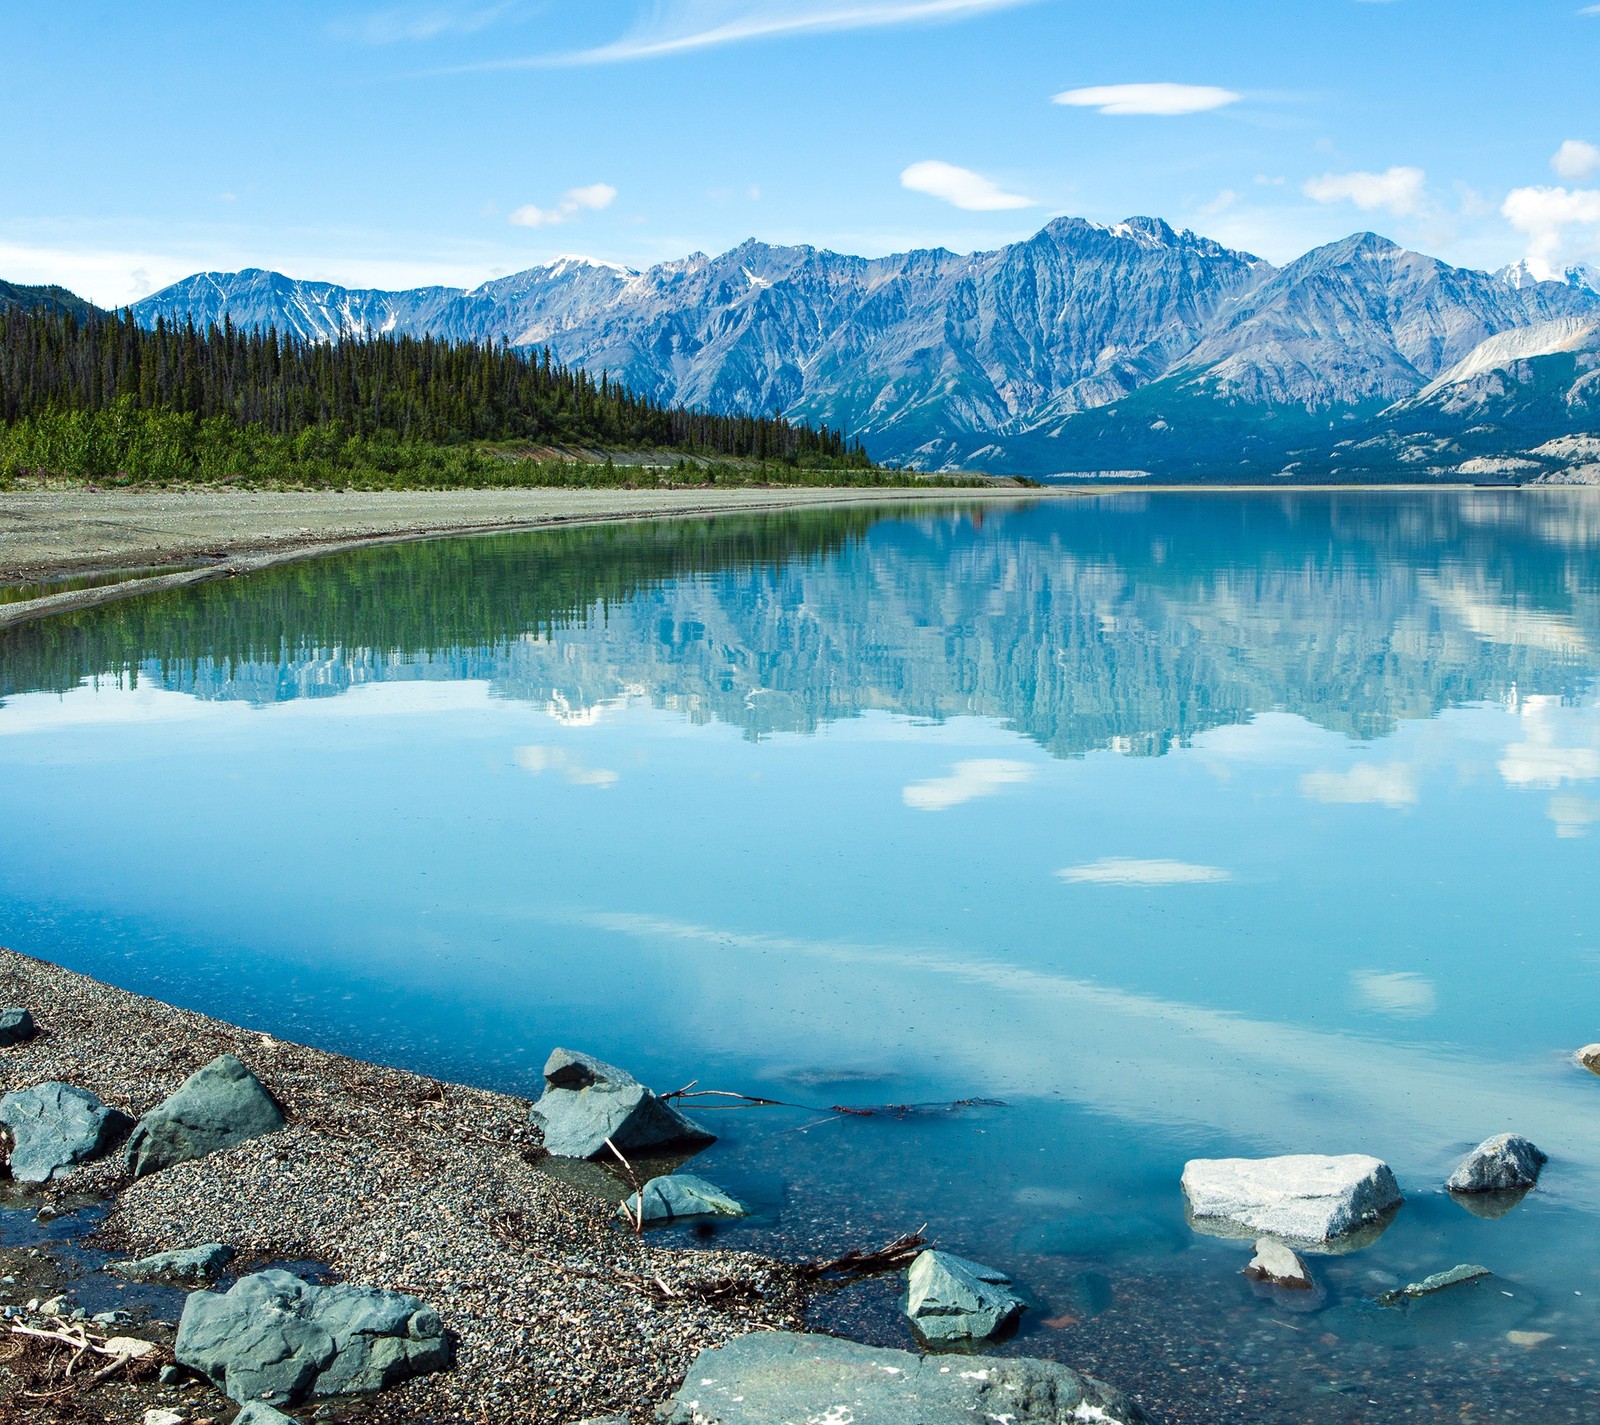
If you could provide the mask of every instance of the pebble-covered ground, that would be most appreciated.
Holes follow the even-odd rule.
[[[670,1395],[698,1350],[756,1328],[796,1328],[802,1321],[803,1293],[790,1271],[748,1253],[658,1247],[616,1229],[604,1204],[540,1171],[537,1135],[527,1124],[527,1101],[451,1085],[281,1042],[125,992],[0,949],[0,1002],[32,1008],[43,1032],[28,1044],[0,1050],[0,1091],[54,1078],[78,1084],[134,1116],[154,1105],[211,1057],[232,1052],[250,1066],[286,1107],[288,1128],[272,1136],[127,1184],[115,1156],[72,1174],[72,1193],[119,1193],[94,1245],[135,1255],[218,1240],[240,1250],[241,1266],[293,1258],[323,1263],[338,1279],[415,1293],[434,1306],[458,1340],[455,1370],[409,1382],[367,1402],[303,1410],[307,1418],[380,1422],[525,1422],[556,1425],[619,1410],[645,1422],[654,1403]],[[12,1344],[0,1330],[0,1411],[29,1422],[138,1420],[140,1400],[180,1409],[189,1421],[231,1419],[234,1409],[217,1391],[191,1386],[172,1407],[170,1389],[114,1385],[56,1403],[24,1400],[26,1354],[4,1360]],[[4,1252],[11,1293],[29,1292],[27,1247]]]

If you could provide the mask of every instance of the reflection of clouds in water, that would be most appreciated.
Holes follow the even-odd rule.
[[[722,1027],[728,1047],[741,1035],[767,1052],[784,1036],[839,1057],[884,1047],[886,1024],[878,1017],[838,1013],[840,1003],[893,1002],[913,1035],[900,1049],[912,1059],[926,1044],[913,1029],[923,1018],[938,1025],[939,1068],[979,1092],[1020,1099],[1059,1095],[1130,1122],[1195,1127],[1271,1152],[1374,1151],[1403,1172],[1433,1175],[1454,1164],[1461,1142],[1482,1133],[1482,1124],[1511,1123],[1536,1140],[1563,1143],[1570,1203],[1600,1182],[1600,1120],[1575,1108],[1584,1085],[1551,1081],[1543,1064],[1475,1062],[1441,1046],[1386,1043],[1149,995],[1049,972],[936,950],[753,933],[630,913],[579,914],[577,922],[659,945],[669,955],[674,982],[692,989],[695,1012]],[[748,993],[751,974],[760,975],[762,996]],[[791,976],[796,994],[774,993]],[[951,995],[959,995],[963,1013],[950,1014]]]
[[[1361,763],[1344,772],[1320,771],[1304,774],[1299,785],[1304,795],[1320,802],[1338,804],[1374,804],[1400,809],[1414,805],[1419,800],[1415,768],[1403,763],[1380,765]]]
[[[1563,708],[1555,698],[1541,697],[1527,699],[1521,713],[1525,736],[1523,741],[1508,746],[1498,766],[1502,777],[1511,787],[1554,788],[1568,781],[1581,781],[1600,778],[1600,745],[1563,745],[1562,733],[1593,743],[1600,743],[1600,729],[1591,706],[1580,709]]]
[[[1578,838],[1587,835],[1589,826],[1600,820],[1600,800],[1570,794],[1552,797],[1547,808],[1547,814],[1550,820],[1555,823],[1557,836],[1564,839]]]
[[[1442,611],[1455,616],[1473,635],[1489,643],[1515,648],[1531,648],[1567,656],[1586,653],[1589,645],[1586,637],[1573,620],[1561,614],[1520,606],[1514,593],[1490,582],[1487,575],[1480,573],[1478,587],[1472,587],[1464,570],[1443,579],[1421,572],[1416,580],[1419,592]]]
[[[1140,886],[1160,886],[1225,882],[1232,879],[1232,873],[1222,868],[1170,860],[1143,860],[1123,858],[1103,858],[1092,863],[1063,869],[1057,873],[1060,878],[1070,883]]]
[[[536,775],[549,771],[561,773],[569,784],[581,786],[610,787],[619,780],[619,774],[611,769],[587,768],[563,749],[532,745],[516,748],[513,757],[517,766]]]
[[[1433,981],[1413,972],[1354,971],[1350,977],[1358,999],[1367,1009],[1396,1018],[1424,1018],[1434,1013],[1437,1006],[1437,993]]]
[[[956,763],[949,775],[907,785],[901,795],[906,806],[921,811],[943,811],[972,800],[996,794],[1004,786],[1024,783],[1033,777],[1033,769],[1026,763],[1005,759],[973,759]]]

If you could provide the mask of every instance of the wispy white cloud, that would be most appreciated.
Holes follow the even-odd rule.
[[[901,25],[959,20],[1034,3],[1038,0],[669,0],[649,18],[611,43],[571,54],[502,61],[483,66],[504,68],[619,63],[663,57],[754,40]]]
[[[976,172],[937,160],[927,160],[911,164],[901,174],[902,187],[935,197],[967,211],[993,211],[1035,207],[1034,201],[1026,197],[1006,192],[991,180]]]
[[[1396,1018],[1422,1018],[1433,1014],[1437,1005],[1436,987],[1431,980],[1412,972],[1355,971],[1350,975],[1357,1000],[1370,1010]]]
[[[586,212],[600,211],[610,206],[617,196],[618,190],[605,182],[568,190],[556,206],[547,208],[531,204],[521,206],[510,212],[509,221],[513,225],[532,228],[560,225],[576,220]]]
[[[1583,140],[1568,139],[1563,142],[1551,159],[1551,167],[1561,178],[1571,181],[1584,181],[1600,171],[1600,147]]]
[[[1215,110],[1238,102],[1243,96],[1231,90],[1214,86],[1158,82],[1085,87],[1065,91],[1055,95],[1052,102],[1063,106],[1092,108],[1105,115],[1133,115],[1178,116]]]
[[[536,775],[548,772],[559,773],[571,785],[605,788],[612,786],[619,780],[619,774],[614,770],[588,767],[564,749],[537,745],[518,747],[512,755],[517,767]]]
[[[1600,190],[1545,186],[1530,186],[1511,190],[1502,205],[1501,213],[1514,228],[1528,238],[1527,256],[1537,275],[1552,276],[1570,242],[1584,256],[1600,250]],[[1577,229],[1576,240],[1568,236],[1571,229]]]
[[[1060,878],[1070,883],[1140,886],[1158,886],[1218,883],[1232,880],[1232,873],[1221,868],[1172,860],[1144,860],[1120,858],[1103,858],[1092,863],[1063,869],[1057,873]]]
[[[917,810],[931,812],[943,811],[973,800],[994,795],[1006,786],[1026,783],[1035,773],[1028,763],[1005,759],[973,759],[956,763],[949,775],[909,785],[902,790],[904,805]]]
[[[1385,211],[1397,216],[1411,216],[1421,212],[1425,199],[1426,174],[1422,169],[1398,166],[1379,173],[1357,171],[1341,174],[1328,173],[1308,180],[1303,186],[1303,192],[1315,201],[1323,204],[1349,203],[1363,211]]]
[[[1300,781],[1302,793],[1311,799],[1330,804],[1374,804],[1399,809],[1414,805],[1418,799],[1416,771],[1408,764],[1396,763],[1381,765],[1361,763],[1344,772],[1318,771],[1305,774]]]

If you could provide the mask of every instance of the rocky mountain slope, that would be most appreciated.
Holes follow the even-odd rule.
[[[1265,476],[1290,466],[1308,475],[1341,466],[1332,447],[1373,437],[1368,425],[1391,405],[1410,400],[1492,338],[1557,322],[1600,317],[1600,295],[1582,268],[1558,282],[1536,280],[1525,265],[1491,274],[1454,267],[1367,233],[1316,250],[1283,268],[1148,217],[1108,226],[1062,217],[1023,242],[971,256],[930,249],[874,259],[748,242],[714,259],[701,254],[638,271],[571,257],[467,290],[360,291],[258,271],[198,274],[136,304],[136,318],[275,326],[315,340],[371,329],[540,347],[662,399],[717,410],[776,410],[844,427],[879,458],[934,469],[973,465],[1030,475],[1131,469],[1171,475]]]

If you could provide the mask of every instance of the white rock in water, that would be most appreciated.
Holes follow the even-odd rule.
[[[1500,1134],[1483,1142],[1458,1165],[1446,1184],[1448,1190],[1457,1193],[1481,1193],[1527,1190],[1536,1184],[1547,1156],[1526,1138],[1515,1134]]]
[[[1366,1155],[1292,1155],[1265,1159],[1191,1160],[1184,1168],[1182,1184],[1196,1226],[1215,1235],[1269,1234],[1276,1238],[1308,1243],[1326,1243],[1376,1220],[1403,1201],[1392,1171],[1380,1160]]]
[[[1577,1056],[1578,1062],[1584,1067],[1594,1073],[1600,1074],[1600,1043],[1595,1043],[1584,1047],[1578,1051]]]
[[[1253,1259],[1245,1269],[1245,1274],[1253,1279],[1292,1290],[1310,1290],[1312,1286],[1310,1272],[1303,1260],[1289,1247],[1273,1238],[1262,1238],[1255,1243]]]

